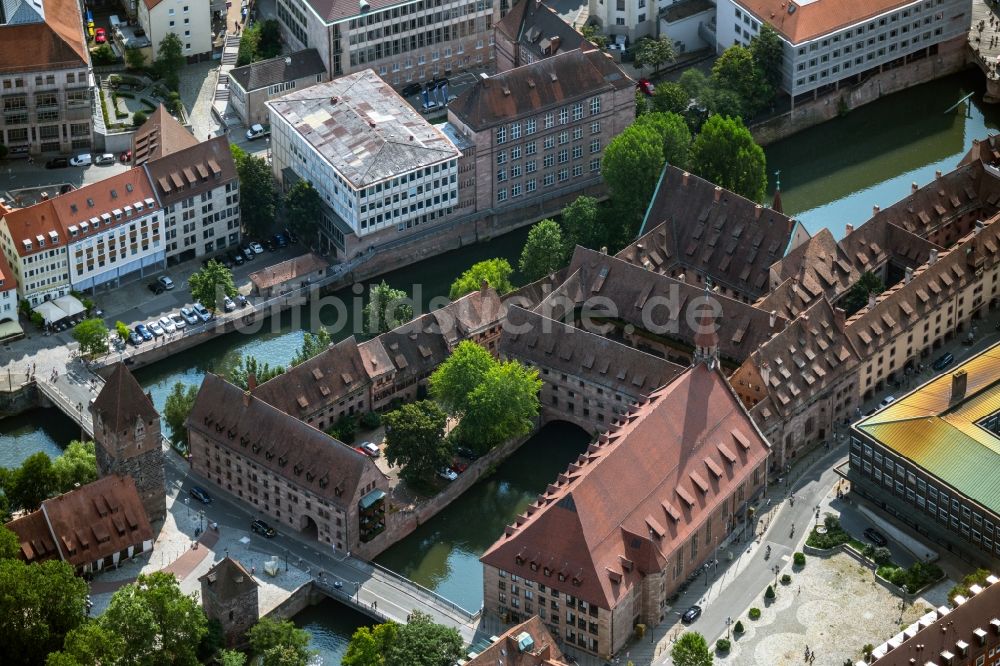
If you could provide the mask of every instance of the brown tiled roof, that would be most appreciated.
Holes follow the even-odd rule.
[[[618,253],[617,257],[657,272],[667,272],[678,265],[754,299],[768,291],[768,268],[784,255],[792,236],[794,221],[790,218],[668,164],[664,170],[644,223],[645,234],[634,243]]]
[[[368,380],[354,336],[352,336],[330,347],[318,355],[265,382],[253,390],[253,395],[288,414],[300,418],[315,411],[321,406],[341,399],[367,385]]]
[[[197,145],[198,141],[191,133],[160,104],[143,125],[134,134],[132,140],[132,164],[138,166],[148,161]]]
[[[80,5],[74,0],[44,0],[44,22],[35,22],[0,25],[0,73],[10,73],[65,68],[87,68],[90,61],[86,43],[83,33]]]
[[[282,477],[291,483],[343,507],[355,501],[361,477],[367,466],[375,464],[370,457],[268,404],[209,372],[204,379],[194,405],[186,423],[188,429],[200,432],[210,440],[231,450]]]
[[[554,369],[637,398],[645,397],[684,371],[681,366],[602,336],[553,320],[512,305],[508,310],[506,323],[501,337],[500,350],[505,356]]]
[[[449,114],[453,114],[473,130],[480,130],[527,114],[531,114],[575,100],[585,99],[600,93],[632,87],[634,83],[606,54],[598,50],[585,50],[576,49],[500,73],[483,80],[478,80],[449,104]]]
[[[581,48],[589,49],[594,47],[583,36],[567,23],[553,10],[539,0],[519,0],[495,27],[515,43],[520,43],[520,47],[530,52],[535,60],[559,53]]]
[[[445,336],[438,328],[437,322],[432,314],[426,314],[404,325],[378,336],[378,344],[382,346],[386,357],[391,363],[399,382],[408,377],[418,379],[425,377],[447,358],[450,352]],[[377,351],[368,350],[362,352],[363,357],[367,357],[369,363],[372,358],[379,359],[383,355]]]
[[[329,267],[329,263],[321,257],[311,252],[293,258],[250,274],[250,281],[259,289],[267,289]]]
[[[792,2],[788,0],[738,0],[738,4],[761,21],[769,24],[790,42],[796,44],[816,38],[836,30],[884,13],[894,8],[910,4],[913,0],[839,0],[835,2],[822,1],[812,2]],[[790,10],[794,4],[794,10]]]
[[[991,134],[983,139],[973,139],[972,146],[957,166],[962,167],[975,162],[981,162],[985,165],[995,166],[1000,163],[1000,135],[995,134]]]
[[[674,550],[687,544],[689,537],[766,459],[770,449],[719,371],[699,362],[656,393],[627,418],[627,422],[592,444],[542,496],[480,558],[485,564],[539,581],[605,609],[613,608],[645,574],[659,573]]]
[[[221,560],[197,580],[208,585],[219,600],[232,600],[257,590],[259,584],[240,562],[227,556]]]
[[[116,363],[97,397],[91,405],[91,412],[100,418],[109,429],[119,432],[134,427],[136,420],[140,418],[147,424],[158,418],[158,414],[150,399],[128,369],[123,363]]]
[[[494,289],[488,287],[484,290],[477,290],[430,313],[449,345],[452,346],[478,332],[497,324],[503,320],[507,308]]]
[[[564,316],[558,306],[559,300],[567,298],[577,306],[594,297],[606,297],[615,304],[618,318],[638,328],[648,330],[649,320],[659,326],[670,327],[664,335],[693,347],[696,335],[686,314],[693,303],[704,295],[704,289],[644,269],[629,262],[577,246],[570,264],[570,277],[542,303],[554,304],[552,317],[560,319]],[[716,294],[712,296],[721,304],[723,314],[719,319],[719,351],[721,355],[738,363],[788,323],[783,317],[777,316],[772,327],[770,313],[745,303]],[[644,307],[649,309],[649,319],[643,319]],[[668,305],[651,306],[657,302]]]
[[[162,151],[158,157],[152,158],[146,162],[145,168],[163,205],[167,206],[217,188],[237,179],[237,170],[226,135],[214,138],[172,151]]]
[[[988,647],[997,645],[1000,632],[1000,583],[995,576],[989,576],[986,586],[967,598],[962,598],[954,609],[943,606],[929,612],[884,644],[874,648],[872,666],[909,666],[917,664],[945,663],[944,652],[951,652],[954,663],[966,663],[960,656],[963,642],[973,656],[987,652],[981,645]]]
[[[540,618],[536,615],[506,630],[488,647],[479,652],[476,657],[465,662],[466,666],[569,666],[558,646]],[[525,635],[530,639],[530,644],[524,640]]]
[[[19,544],[19,557],[29,563],[34,563],[52,559],[59,559],[59,555],[56,545],[44,516],[41,510],[36,510],[7,523],[6,527],[17,535]]]
[[[135,545],[152,540],[153,533],[132,476],[110,475],[59,496],[44,501],[38,512],[51,528],[51,539],[55,542],[60,558],[75,566],[80,566],[97,561]],[[22,555],[27,553],[29,542],[22,541]],[[17,532],[16,521],[9,526]],[[34,529],[24,535],[34,537]]]
[[[358,344],[358,349],[367,374],[372,381],[376,381],[385,374],[395,372],[395,366],[382,342],[381,335]]]
[[[563,267],[550,276],[546,276],[505,294],[503,299],[506,303],[520,306],[526,309],[532,309],[540,303],[568,277],[568,267]]]
[[[235,81],[246,91],[253,91],[280,83],[289,82],[306,77],[313,77],[318,74],[326,74],[326,68],[316,49],[310,48],[252,63],[245,66],[233,68],[229,73],[229,78]]]
[[[15,289],[17,284],[15,277],[3,252],[0,252],[0,293]]]
[[[62,247],[66,242],[66,236],[51,199],[40,202],[32,206],[10,210],[3,217],[14,245],[14,249],[21,258],[42,251],[47,251],[52,248],[48,245],[51,231],[57,233]],[[40,248],[36,240],[37,235],[42,235],[46,241],[46,246]],[[26,249],[23,240],[31,240],[31,250]]]

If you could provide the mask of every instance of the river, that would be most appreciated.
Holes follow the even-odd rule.
[[[951,171],[975,139],[1000,126],[1000,107],[984,107],[978,102],[984,90],[979,72],[970,72],[920,86],[888,97],[766,148],[769,172],[780,170],[783,207],[812,233],[826,225],[839,238],[848,222],[857,226],[870,217],[873,203],[886,207],[909,193],[911,181],[923,185],[933,179],[935,170]],[[481,604],[482,588],[478,556],[572,457],[576,441],[571,433],[561,434],[543,448],[529,443],[453,505],[381,556],[378,561],[474,610]],[[135,373],[160,410],[174,382],[197,386],[206,371],[225,371],[240,355],[251,354],[271,364],[286,365],[299,346],[311,312],[307,309],[298,323],[287,313],[254,336],[234,333]],[[515,264],[528,230],[520,230],[486,243],[465,248],[392,272],[383,279],[412,295],[419,284],[418,301],[425,306],[432,297],[446,293],[453,278],[477,260],[503,256]],[[56,455],[75,434],[73,422],[60,415],[34,412],[0,422],[0,464],[15,465],[38,449]],[[326,664],[336,664],[352,631],[366,619],[331,601],[304,612],[296,619],[311,632]],[[323,325],[339,327],[335,340],[349,335],[351,320],[337,322],[331,309],[320,314]],[[943,112],[969,92],[976,95],[949,114]]]

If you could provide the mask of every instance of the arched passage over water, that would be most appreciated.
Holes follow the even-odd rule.
[[[445,509],[376,559],[379,564],[395,571],[471,610],[478,609],[482,603],[482,567],[477,558],[502,535],[504,529],[586,448],[592,438],[591,434],[575,425],[564,421],[555,421],[545,425],[489,476],[482,479]]]

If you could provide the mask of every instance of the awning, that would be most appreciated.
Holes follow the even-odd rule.
[[[375,489],[361,498],[359,505],[361,509],[367,509],[374,505],[377,502],[385,498],[386,494],[383,490]]]
[[[73,316],[85,312],[86,310],[85,306],[78,299],[71,295],[65,295],[54,300],[53,303],[66,313],[69,316]]]
[[[45,323],[49,324],[60,321],[69,315],[51,301],[45,301],[32,309],[41,315]]]
[[[23,334],[23,330],[17,321],[11,320],[0,321],[0,341],[22,336]]]

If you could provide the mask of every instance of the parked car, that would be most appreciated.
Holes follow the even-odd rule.
[[[932,367],[935,371],[942,371],[953,363],[955,359],[954,355],[950,352],[947,352],[933,362]]]
[[[67,158],[63,157],[58,157],[48,160],[45,164],[45,169],[52,169],[65,168],[69,166],[69,162]]]
[[[228,296],[225,296],[223,300],[223,305],[225,312],[230,312],[236,309],[236,305],[232,299]]]
[[[638,79],[636,86],[637,89],[647,96],[653,96],[655,89],[654,85],[647,79]]]
[[[265,239],[262,244],[263,248],[269,252],[273,252],[277,249],[272,240],[270,239]]]
[[[202,304],[198,303],[194,303],[193,308],[192,308],[194,312],[202,322],[206,322],[211,321],[212,315]]]
[[[479,456],[473,451],[469,447],[459,446],[455,451],[458,455],[467,459],[473,461],[477,460]]]
[[[157,281],[164,289],[169,290],[174,289],[174,284],[170,277],[164,276],[160,276]]]
[[[248,245],[255,254],[262,254],[264,251],[264,249],[259,242],[252,242]]]
[[[170,316],[170,318],[176,330],[180,330],[185,328],[187,326],[187,322],[183,316],[177,313],[175,313]]]
[[[144,324],[139,324],[135,326],[134,332],[140,336],[145,341],[149,341],[153,339],[153,334],[149,330]]]
[[[864,535],[870,542],[879,547],[883,547],[887,545],[888,541],[886,537],[878,531],[873,528],[868,528],[864,530]]]
[[[80,154],[73,157],[69,160],[70,166],[88,166],[92,164],[92,156],[88,153]]]
[[[253,249],[248,244],[242,248],[242,252],[246,260],[246,261],[250,261],[255,257],[255,253]]]
[[[116,159],[114,155],[110,153],[104,153],[95,158],[94,162],[98,165],[110,165],[115,163]]]
[[[459,475],[452,470],[447,468],[442,468],[437,471],[437,475],[443,479],[450,482],[456,480]]]
[[[242,308],[248,304],[248,300],[245,296],[241,294],[237,294],[235,299],[237,306]]]
[[[451,464],[450,469],[457,474],[461,474],[468,469],[468,464],[455,459]]]
[[[148,289],[156,295],[162,294],[166,290],[163,286],[157,282],[153,282],[148,285]]]
[[[229,254],[230,259],[237,265],[242,265],[245,261],[244,257],[241,252],[234,251]]]
[[[273,538],[276,534],[275,530],[262,520],[256,519],[251,524],[251,528],[253,532],[260,534],[268,538]]]
[[[164,316],[159,319],[158,323],[166,333],[172,333],[176,331],[176,327],[171,319],[171,318]]]
[[[151,321],[146,325],[150,332],[156,337],[160,337],[165,334],[163,329],[157,321]]]
[[[195,325],[199,323],[200,319],[196,313],[190,308],[185,307],[180,309],[180,316],[188,323],[186,324]]]
[[[695,621],[702,613],[702,608],[697,605],[693,605],[685,611],[682,615],[682,622],[689,624]]]
[[[402,97],[408,97],[420,93],[422,89],[422,84],[415,82],[408,84],[402,88],[401,93]]]
[[[886,407],[895,401],[895,397],[891,395],[884,397],[880,404],[880,408]]]
[[[200,502],[207,505],[212,503],[212,499],[208,493],[202,488],[198,486],[193,486],[189,491],[190,495]]]
[[[378,446],[372,442],[366,441],[360,445],[360,449],[365,453],[373,458],[378,458],[380,454],[380,450]]]
[[[246,131],[246,138],[249,140],[255,140],[270,134],[270,127],[260,124],[254,124]]]
[[[134,346],[139,346],[143,341],[143,337],[134,331],[130,331],[128,338],[128,341]]]
[[[278,233],[273,236],[273,241],[274,245],[278,248],[284,248],[288,246],[288,240],[285,235],[281,233]]]
[[[102,44],[106,43],[107,39],[107,35],[105,29],[101,27],[95,29],[94,40],[96,44]]]

